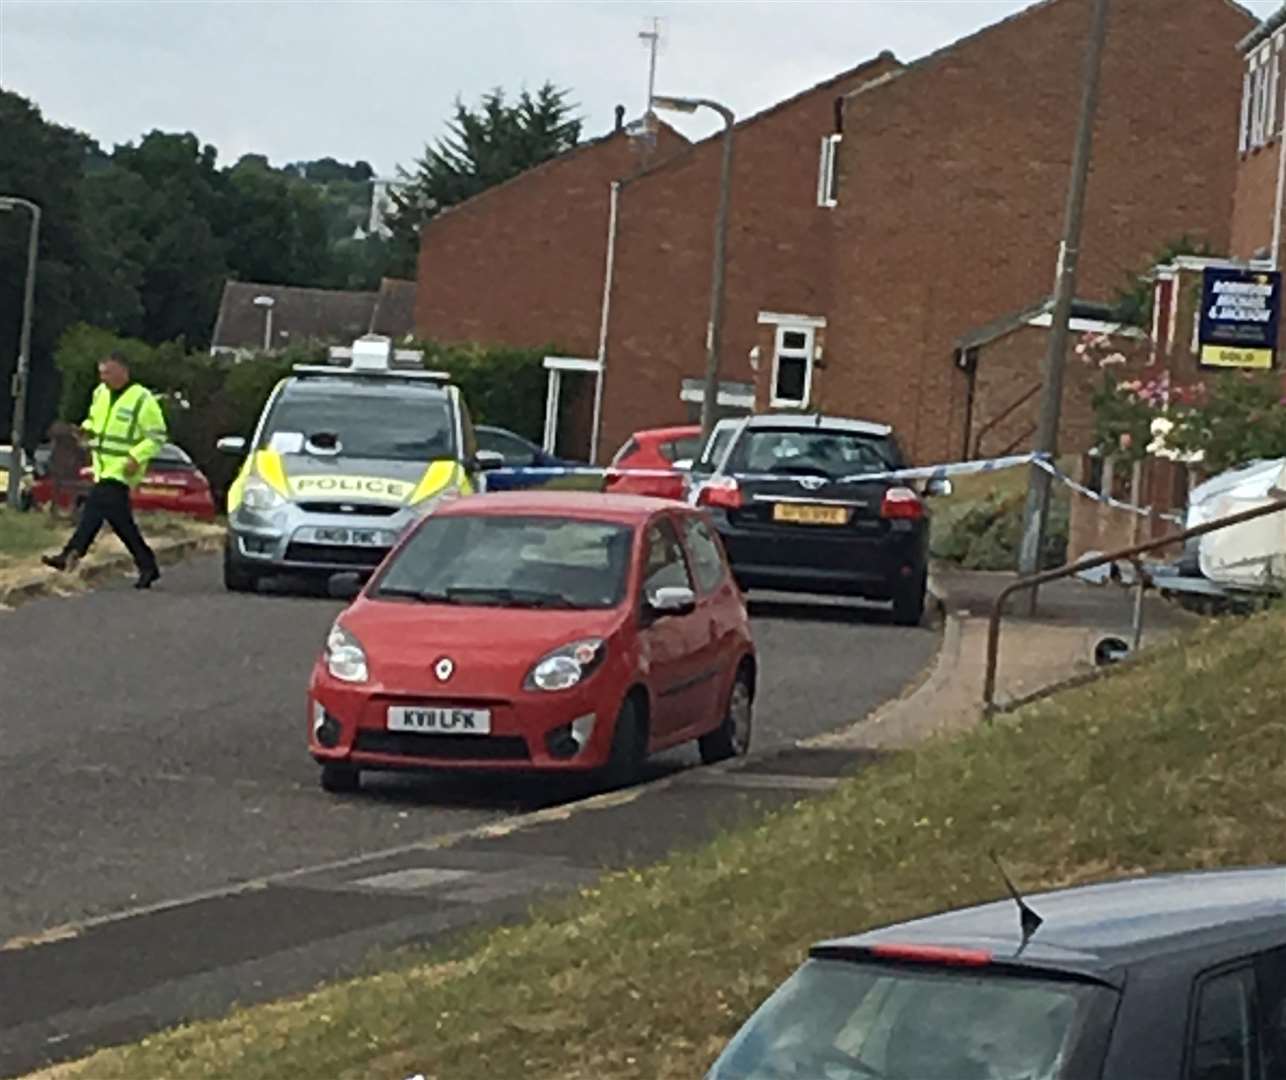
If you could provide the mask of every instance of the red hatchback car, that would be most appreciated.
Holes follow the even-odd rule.
[[[608,475],[604,489],[610,493],[644,495],[660,498],[683,500],[685,490],[683,473],[673,468],[677,462],[694,460],[700,445],[701,429],[699,425],[644,430],[637,432],[620,448],[610,463],[610,468],[625,470],[647,470],[654,473],[668,473],[672,475]]]
[[[186,452],[175,444],[167,443],[151,462],[143,480],[131,493],[131,506],[135,511],[177,513],[212,522],[216,515],[216,506],[208,479]],[[80,470],[80,484],[77,489],[67,488],[59,491],[57,501],[61,510],[68,511],[84,497],[84,493],[92,483],[92,469],[87,465]],[[54,500],[55,492],[52,477],[47,472],[33,483],[31,494],[33,505],[46,505]]]
[[[535,490],[464,498],[446,503],[408,533],[333,626],[312,674],[308,705],[310,753],[322,767],[321,785],[330,792],[355,790],[362,770],[446,768],[596,773],[611,787],[633,782],[647,755],[695,739],[707,764],[748,751],[757,668],[748,615],[716,535],[703,512],[653,498]]]

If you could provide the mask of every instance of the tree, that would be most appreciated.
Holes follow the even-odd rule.
[[[393,192],[394,211],[391,216],[395,265],[407,276],[414,276],[419,226],[438,213],[577,146],[583,121],[575,112],[577,107],[569,101],[570,91],[546,82],[534,95],[524,90],[512,105],[499,87],[484,96],[477,108],[468,107],[457,97],[454,116],[447,126],[447,135],[426,149],[402,190]]]

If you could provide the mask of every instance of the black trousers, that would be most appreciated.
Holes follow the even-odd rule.
[[[104,522],[109,524],[131,555],[140,573],[157,569],[156,557],[144,539],[134,518],[130,503],[130,489],[123,483],[113,480],[103,480],[93,486],[83,507],[79,524],[65,548],[66,552],[82,556],[89,550]]]

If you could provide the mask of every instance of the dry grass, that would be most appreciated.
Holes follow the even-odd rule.
[[[1101,681],[1042,702],[991,728],[927,746],[869,770],[837,791],[653,868],[609,877],[577,897],[537,912],[526,925],[487,933],[449,956],[413,956],[381,974],[321,989],[306,997],[242,1011],[99,1054],[58,1077],[100,1080],[201,1077],[272,1078],[509,1078],[589,1080],[699,1076],[746,1015],[795,964],[813,940],[1003,894],[986,852],[994,847],[1027,890],[1155,869],[1286,862],[1286,832],[1273,827],[1285,779],[1286,613],[1270,612],[1241,623],[1213,624]]]

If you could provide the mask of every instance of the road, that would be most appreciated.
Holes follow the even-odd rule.
[[[508,779],[398,776],[375,777],[358,799],[326,797],[305,749],[303,690],[313,658],[340,604],[327,598],[284,594],[234,597],[221,590],[216,560],[204,557],[168,570],[160,588],[140,595],[121,583],[81,596],[35,601],[0,615],[0,847],[5,868],[0,885],[0,980],[7,960],[59,927],[221,891],[242,882],[391,849],[568,799],[576,793],[543,783]],[[897,629],[882,615],[833,605],[755,599],[751,606],[762,667],[755,750],[759,752],[840,726],[901,691],[930,658],[937,644],[933,631]],[[652,766],[653,777],[693,767],[694,749],[670,753]]]

